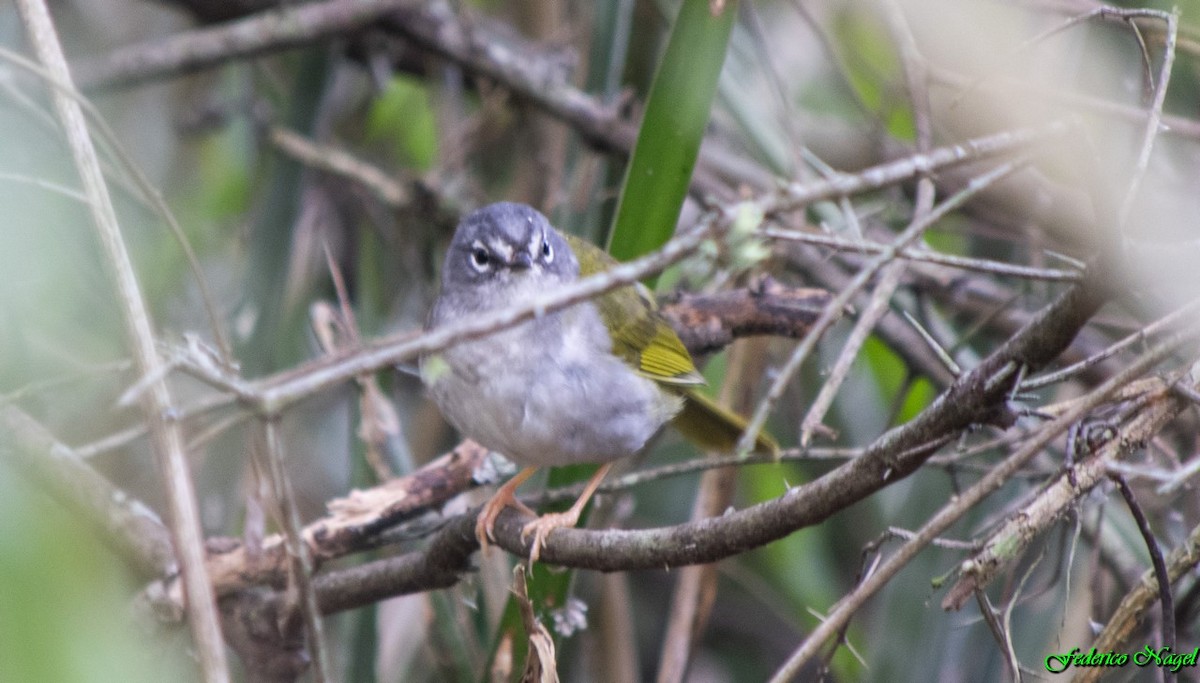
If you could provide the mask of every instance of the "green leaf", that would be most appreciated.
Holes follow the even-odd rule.
[[[650,90],[645,113],[634,150],[628,166],[608,250],[619,260],[628,260],[657,249],[673,235],[708,121],[737,8],[736,0],[728,1],[719,15],[712,15],[709,0],[683,0],[665,52]]]

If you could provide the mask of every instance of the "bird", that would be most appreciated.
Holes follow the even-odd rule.
[[[593,299],[537,316],[506,329],[423,355],[419,360],[421,379],[445,418],[464,435],[524,467],[498,490],[479,513],[475,533],[485,551],[499,514],[510,505],[536,518],[522,528],[522,541],[532,538],[529,560],[536,563],[548,535],[557,528],[574,527],[588,501],[616,461],[638,454],[666,423],[674,420],[684,436],[706,447],[730,450],[746,425],[745,420],[695,390],[705,382],[680,339],[660,313],[648,289],[630,284]],[[558,232],[540,212],[522,203],[503,202],[486,205],[461,218],[444,259],[439,290],[425,328],[431,329],[519,304],[618,264],[608,253],[582,239]],[[567,511],[539,515],[515,498],[516,489],[541,467],[601,463],[574,504]],[[763,433],[755,448],[776,453],[778,445]]]

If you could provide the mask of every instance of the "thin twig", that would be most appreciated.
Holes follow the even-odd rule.
[[[908,229],[902,232],[903,243],[880,254],[878,258],[891,260],[884,265],[878,281],[859,317],[843,344],[838,357],[801,423],[800,444],[806,446],[831,406],[855,359],[879,320],[889,309],[890,299],[899,285],[907,264],[896,255],[910,243],[916,241],[933,222],[925,220],[933,207],[935,187],[927,173],[921,173],[918,180],[916,200],[910,225],[924,225],[910,234]],[[932,146],[932,127],[924,64],[902,11],[893,0],[883,4],[885,16],[894,40],[899,46],[916,127],[918,153],[927,154]]]
[[[1146,517],[1124,477],[1119,473],[1111,472],[1108,477],[1114,482],[1125,501],[1147,548],[1157,580],[1161,609],[1162,647],[1170,649],[1175,648],[1176,638],[1175,611],[1170,579],[1161,550]],[[1164,683],[1169,683],[1175,680],[1175,673],[1163,668]]]
[[[933,353],[941,360],[949,372],[950,372],[956,377],[962,374],[962,369],[947,350],[934,338],[933,334],[922,325],[906,310],[902,312],[907,322],[913,327]]]
[[[792,183],[764,195],[756,201],[763,214],[772,215],[801,209],[816,201],[877,190],[925,174],[929,174],[973,161],[982,161],[1005,155],[1065,134],[1071,129],[1065,122],[1053,122],[1042,126],[1009,130],[934,149],[926,154],[916,153],[898,160],[880,164],[852,174],[840,173],[833,177],[802,183]]]
[[[288,560],[289,596],[295,600],[305,625],[314,678],[317,683],[324,683],[330,680],[329,657],[323,634],[323,626],[317,599],[312,584],[314,568],[311,552],[304,536],[297,501],[283,462],[283,447],[278,419],[266,419],[261,422],[261,441],[256,451],[265,467],[260,469],[268,478],[273,499],[279,514],[278,522],[282,529]]]
[[[412,194],[406,187],[380,168],[355,157],[343,149],[331,145],[316,143],[293,131],[281,126],[269,128],[268,138],[277,148],[310,167],[352,179],[365,187],[374,195],[390,207],[397,208],[412,203]]]
[[[1118,227],[1125,230],[1128,218],[1138,194],[1149,164],[1151,154],[1162,124],[1163,108],[1174,61],[1179,11],[1177,7],[1169,13],[1161,13],[1160,17],[1166,23],[1166,36],[1159,76],[1155,85],[1155,95],[1148,113],[1139,154],[1133,168],[1129,186],[1119,212]]]
[[[922,248],[907,248],[900,251],[898,257],[906,260],[925,262],[994,275],[1055,282],[1078,282],[1082,276],[1076,271],[1010,264],[992,260],[941,253]],[[867,240],[853,240],[825,234],[765,227],[757,232],[761,235],[773,239],[825,246],[841,250],[869,253],[879,253],[887,249],[887,245]]]
[[[845,624],[871,596],[877,592],[914,558],[917,553],[985,498],[1004,484],[1016,472],[1055,438],[1126,383],[1136,378],[1173,351],[1190,337],[1177,332],[1095,389],[1071,409],[1043,427],[1033,438],[1001,463],[991,472],[938,511],[921,529],[913,540],[906,543],[883,563],[877,572],[840,600],[824,622],[817,627],[776,673],[772,680],[777,682],[793,680],[805,664],[817,654],[817,650]]]
[[[883,252],[864,265],[850,282],[825,308],[821,315],[778,373],[766,396],[761,400],[738,443],[737,452],[743,454],[751,452],[754,442],[775,405],[782,397],[792,377],[814,347],[816,342],[840,315],[853,297],[882,267],[895,258],[895,254],[920,236],[924,230],[982,190],[1021,167],[1021,163],[1009,162],[971,180],[967,187],[949,198],[921,220],[915,221]]]
[[[1195,315],[1200,306],[1200,298],[1143,327],[1134,333],[1094,355],[1057,371],[1025,380],[1019,386],[1020,391],[1032,391],[1061,381],[1093,366],[1129,347],[1143,342],[1164,329],[1190,316]]]
[[[1015,608],[1018,603],[1026,585],[1045,556],[1045,549],[1043,548],[1036,558],[1025,571],[1012,595],[1009,599],[1003,613],[1003,631],[1005,638],[1002,644],[1012,671],[1013,679],[1016,683],[1021,683],[1022,677],[1022,669],[1012,641],[1012,615]]]
[[[229,681],[229,673],[216,607],[204,564],[203,537],[180,425],[166,417],[173,414],[173,400],[165,381],[159,379],[146,394],[142,404],[150,425],[171,511],[170,522],[175,549],[179,555],[192,630],[205,679],[211,682]],[[141,375],[156,375],[160,365],[151,324],[129,254],[123,241],[115,212],[79,101],[55,88],[53,99],[86,194],[93,220],[117,289],[134,361]],[[73,91],[71,76],[49,12],[42,0],[19,0],[18,7],[39,60],[58,83]]]

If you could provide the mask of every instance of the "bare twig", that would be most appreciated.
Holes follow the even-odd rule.
[[[898,160],[877,165],[852,174],[841,173],[832,178],[791,184],[762,196],[758,201],[759,208],[768,215],[797,210],[819,200],[855,194],[883,188],[911,178],[956,166],[972,161],[981,161],[1013,153],[1021,149],[1066,134],[1070,129],[1067,123],[1055,122],[1038,128],[1009,130],[934,149],[927,154],[916,153]]]
[[[1158,136],[1162,123],[1164,103],[1175,57],[1179,9],[1175,8],[1172,12],[1159,15],[1166,24],[1166,37],[1162,62],[1154,92],[1154,96],[1147,118],[1138,157],[1134,165],[1128,189],[1120,208],[1118,226],[1124,230],[1130,213],[1137,197],[1148,166],[1154,143]]]
[[[825,621],[818,626],[775,674],[773,681],[792,680],[823,644],[856,613],[869,597],[876,593],[922,549],[988,495],[1004,484],[1010,476],[1054,439],[1124,384],[1142,374],[1189,338],[1183,334],[1175,334],[1099,386],[1071,409],[1043,427],[1038,434],[1000,464],[991,472],[944,507],[923,526],[916,538],[908,542],[887,559],[879,570],[838,603]]]
[[[411,0],[327,0],[322,2],[286,6],[219,26],[185,32],[164,40],[155,40],[122,48],[102,59],[81,63],[79,70],[79,83],[84,90],[92,90],[133,85],[165,76],[198,70],[238,59],[295,46],[355,31],[370,25],[385,16],[412,5]]]
[[[1159,597],[1162,619],[1162,647],[1173,649],[1176,643],[1176,631],[1174,602],[1169,575],[1162,553],[1146,517],[1124,477],[1118,473],[1110,472],[1109,477],[1116,485],[1131,513],[1146,545],[1158,586]],[[1174,672],[1163,669],[1164,682],[1174,681],[1176,677]]]
[[[296,498],[283,462],[283,450],[278,419],[266,419],[261,422],[261,440],[257,451],[261,474],[267,477],[278,514],[278,523],[284,529],[283,537],[288,559],[289,599],[299,611],[305,625],[314,678],[319,683],[330,681],[329,660],[317,598],[311,583],[314,568],[311,551],[304,538]]]
[[[159,379],[146,394],[142,402],[155,444],[171,511],[170,520],[175,549],[179,555],[192,629],[206,681],[228,681],[229,675],[216,608],[204,565],[202,533],[180,426],[167,417],[173,413],[173,400],[164,380]],[[78,100],[56,89],[53,98],[88,199],[88,205],[118,291],[126,329],[136,366],[141,375],[156,375],[160,365],[152,329],[128,251],[125,246],[97,156]],[[39,59],[56,81],[70,87],[72,80],[48,10],[42,0],[20,0],[18,7]]]
[[[412,203],[411,191],[378,167],[356,158],[344,150],[333,146],[316,143],[287,128],[277,126],[271,128],[268,134],[270,141],[282,151],[310,167],[350,178],[365,187],[380,200],[393,208]]]
[[[1077,282],[1082,275],[1076,271],[1011,264],[992,260],[941,253],[922,248],[907,248],[899,251],[898,258],[930,263],[995,275],[1054,282]],[[765,227],[758,231],[761,235],[773,239],[825,246],[846,251],[878,254],[887,249],[887,245],[867,240],[853,240],[825,234]]]
[[[1111,464],[1123,457],[1135,446],[1148,440],[1181,412],[1185,405],[1183,401],[1167,396],[1167,385],[1156,379],[1147,391],[1150,399],[1145,408],[1121,427],[1118,434],[1071,467],[1070,473],[1064,471],[994,532],[978,552],[962,563],[958,580],[948,591],[942,602],[943,609],[959,609],[973,593],[984,588],[1002,571],[1018,559],[1029,545],[1046,531],[1081,496],[1107,477]]]
[[[880,253],[877,258],[883,259],[879,279],[859,317],[843,344],[838,357],[801,423],[800,444],[806,446],[831,406],[861,348],[881,317],[887,312],[891,299],[906,269],[906,263],[897,254],[919,238],[934,221],[926,221],[934,202],[934,185],[927,172],[918,176],[917,195],[910,226],[890,249]],[[927,154],[932,146],[932,126],[924,63],[900,7],[893,0],[882,4],[891,35],[899,47],[914,118],[918,153]],[[867,270],[875,267],[875,263],[868,263]]]
[[[847,286],[826,307],[811,329],[778,373],[770,389],[753,414],[737,446],[737,453],[749,453],[768,416],[785,391],[792,377],[814,347],[820,337],[837,318],[853,296],[882,268],[894,259],[897,252],[910,244],[922,234],[925,229],[958,207],[973,195],[1016,170],[1021,165],[1009,162],[1001,165],[989,172],[976,178],[963,190],[949,198],[922,219],[915,221],[898,236],[889,249],[875,257],[859,271]]]

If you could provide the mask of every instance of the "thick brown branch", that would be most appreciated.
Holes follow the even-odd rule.
[[[470,557],[478,547],[474,532],[474,515],[462,515],[451,520],[435,534],[429,546],[420,551],[369,562],[352,568],[338,570],[316,578],[315,585],[322,612],[328,614],[363,606],[390,597],[452,586],[471,568]]]
[[[674,296],[661,309],[690,352],[695,355],[716,351],[730,344],[736,338],[760,335],[769,335],[802,338],[831,299],[830,293],[823,289],[789,287],[767,276],[749,287],[709,295],[683,294]]]
[[[471,568],[470,557],[477,548],[473,516],[460,516],[442,528],[425,550],[375,561],[315,577],[313,584],[322,613],[329,614],[366,605],[390,597],[452,586]],[[260,587],[240,591],[223,599],[221,605],[224,625],[232,644],[249,670],[253,681],[294,681],[309,668],[310,662],[302,631],[291,617],[292,608],[284,592]]]

